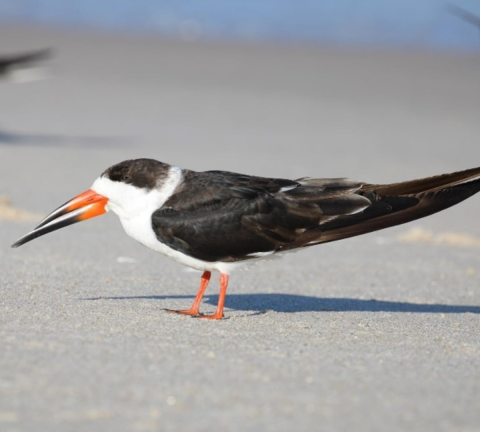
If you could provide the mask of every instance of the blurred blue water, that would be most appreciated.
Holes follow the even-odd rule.
[[[31,22],[111,29],[152,31],[173,37],[180,37],[187,40],[221,38],[248,40],[288,41],[345,45],[381,45],[403,47],[415,46],[454,49],[480,50],[480,24],[452,12],[452,4],[480,18],[480,0],[454,0],[450,3],[437,0],[212,0],[0,0],[0,21]]]

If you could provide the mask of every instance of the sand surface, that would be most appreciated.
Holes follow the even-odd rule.
[[[195,170],[220,169],[278,177],[348,177],[378,183],[411,179],[480,165],[480,58],[461,55],[336,50],[318,47],[249,46],[230,43],[188,43],[148,38],[2,26],[0,30],[0,54],[53,46],[56,55],[47,80],[16,84],[0,81],[0,354],[0,431],[108,431],[249,430],[282,431],[341,430],[480,431],[480,195],[435,216],[403,226],[293,254],[231,277],[225,321],[209,322],[168,314],[163,308],[188,308],[197,290],[199,276],[135,243],[126,236],[113,213],[51,234],[15,250],[9,245],[32,228],[37,220],[89,186],[106,167],[127,158],[150,157]],[[215,310],[219,285],[215,276],[205,298],[204,312]]]

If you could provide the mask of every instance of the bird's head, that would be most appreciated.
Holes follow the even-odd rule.
[[[168,184],[172,177],[171,173],[174,168],[166,164],[150,159],[137,159],[124,161],[109,168],[103,172],[99,178],[95,181],[90,189],[78,195],[52,212],[46,217],[29,233],[25,235],[15,242],[11,247],[18,247],[38,237],[59,229],[103,214],[110,210],[117,214],[121,219],[128,219],[144,211],[153,210],[163,204],[167,197]]]

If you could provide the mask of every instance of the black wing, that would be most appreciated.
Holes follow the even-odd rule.
[[[295,181],[254,177],[220,171],[205,173],[187,172],[182,188],[163,208],[154,213],[152,220],[153,228],[158,238],[169,246],[186,254],[205,261],[236,261],[252,258],[263,253],[283,251],[347,238],[415,220],[445,209],[458,203],[480,191],[480,167],[460,172],[400,183],[385,185],[374,185],[343,179],[319,179],[303,178]]]
[[[175,195],[160,209],[152,215],[152,225],[158,239],[172,248],[195,258],[210,262],[217,261],[228,262],[253,258],[259,254],[281,251],[303,246],[300,239],[305,232],[316,229],[322,224],[336,216],[354,213],[366,208],[370,203],[369,199],[353,193],[361,187],[360,183],[342,179],[301,179],[297,181],[256,177],[221,171],[213,171],[202,173],[187,171],[184,175],[184,182]]]
[[[361,212],[357,214],[338,217],[321,226],[321,235],[315,240],[316,232],[306,233],[310,240],[308,244],[318,244],[351,237],[406,223],[421,218],[428,216],[457,204],[480,191],[480,168],[474,168],[468,170],[400,183],[381,185],[365,184],[358,192],[370,200],[372,204]]]

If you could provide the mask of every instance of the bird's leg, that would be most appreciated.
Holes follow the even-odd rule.
[[[190,309],[184,310],[175,310],[167,309],[167,311],[179,314],[190,315],[194,316],[195,315],[199,315],[199,310],[200,304],[206,289],[209,283],[211,275],[211,271],[206,271],[202,274],[200,286],[193,304]]]
[[[211,315],[196,315],[195,318],[213,319],[218,320],[223,318],[223,311],[229,277],[228,274],[221,273],[220,278],[220,290],[218,303],[216,312]]]

